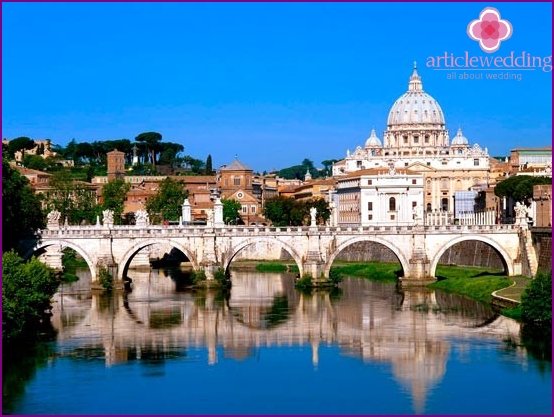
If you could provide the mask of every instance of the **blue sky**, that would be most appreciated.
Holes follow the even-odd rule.
[[[539,69],[508,72],[522,80],[470,80],[446,79],[451,72],[425,67],[429,57],[447,54],[478,56],[519,56],[524,52],[542,58],[552,55],[552,7],[550,3],[2,3],[2,137],[10,139],[20,136],[50,140],[64,146],[74,137],[78,142],[127,138],[132,140],[143,131],[161,132],[164,141],[183,143],[186,153],[203,160],[211,153],[215,168],[233,161],[235,156],[258,172],[296,165],[308,157],[319,167],[324,159],[341,159],[358,145],[363,145],[373,127],[381,139],[392,103],[406,91],[414,60],[425,89],[441,104],[452,139],[460,125],[471,144],[478,143],[493,155],[508,155],[511,148],[550,145],[552,138],[552,73]],[[496,53],[486,54],[466,33],[467,26],[487,6],[496,7],[513,26],[513,34]]]

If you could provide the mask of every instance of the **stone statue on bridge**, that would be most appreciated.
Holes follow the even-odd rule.
[[[514,208],[514,210],[516,214],[516,219],[515,224],[523,226],[527,226],[527,208],[525,204],[518,202],[517,202]]]
[[[113,227],[114,223],[114,214],[113,210],[112,210],[107,209],[102,212],[103,216],[103,225],[106,227]]]
[[[416,225],[422,224],[423,218],[423,209],[422,205],[416,205],[413,209],[412,211],[414,223]]]
[[[61,215],[60,211],[54,210],[47,214],[47,227],[48,229],[57,228],[59,227],[59,222]]]
[[[310,226],[312,227],[316,226],[316,219],[317,211],[316,207],[311,207],[310,210],[311,222]]]
[[[142,227],[146,227],[150,224],[149,220],[149,216],[147,212],[148,211],[141,210],[137,210],[135,214],[136,222],[136,226]]]

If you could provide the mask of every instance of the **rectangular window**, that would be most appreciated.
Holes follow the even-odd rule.
[[[236,186],[240,186],[240,178],[234,178],[234,185]]]
[[[370,178],[368,181],[368,185],[372,185],[372,181]]]
[[[256,206],[252,205],[254,206],[251,206],[251,213],[255,213],[256,211]]]
[[[417,206],[417,202],[413,201],[412,204],[412,208],[415,208]]]
[[[414,136],[414,143],[417,144],[419,143],[419,138],[418,136]]]
[[[479,166],[479,159],[474,159],[474,166]]]
[[[413,185],[417,184],[417,180],[416,179],[412,179],[412,183]]]
[[[247,207],[246,206],[242,206],[242,213],[246,214],[247,212]]]
[[[373,206],[372,202],[368,202],[368,211],[372,211],[373,210]]]
[[[373,215],[371,214],[368,215],[368,220],[373,220]]]

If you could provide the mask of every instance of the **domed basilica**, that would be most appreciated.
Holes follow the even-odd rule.
[[[363,146],[357,146],[353,152],[347,151],[346,158],[333,164],[333,175],[338,181],[337,193],[344,199],[347,187],[343,184],[353,184],[352,180],[358,179],[358,185],[363,176],[377,176],[384,185],[385,177],[392,178],[398,183],[401,176],[406,176],[405,181],[416,185],[414,181],[422,183],[422,202],[419,197],[408,198],[407,202],[410,210],[405,209],[404,218],[411,218],[411,207],[422,206],[427,211],[453,211],[455,191],[477,190],[486,188],[490,171],[488,151],[477,144],[471,146],[460,128],[454,138],[450,140],[443,111],[438,102],[429,94],[424,91],[422,81],[415,64],[409,80],[408,90],[395,101],[390,110],[382,142],[373,129]],[[362,211],[360,220],[363,225],[372,215]],[[359,223],[358,219],[352,218],[345,223]],[[403,194],[410,194],[406,188]],[[399,198],[403,197],[399,191]]]

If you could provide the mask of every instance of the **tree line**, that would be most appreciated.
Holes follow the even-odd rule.
[[[136,136],[133,142],[129,139],[101,140],[90,142],[79,142],[73,139],[64,147],[60,145],[51,145],[49,150],[56,155],[43,158],[46,150],[44,144],[37,145],[34,140],[28,137],[20,137],[10,140],[5,153],[12,161],[15,157],[16,152],[22,152],[22,164],[28,168],[40,170],[55,170],[63,159],[72,161],[77,166],[86,165],[96,167],[104,167],[107,162],[107,153],[117,149],[125,154],[125,163],[133,166],[135,154],[137,159],[137,170],[144,171],[149,170],[148,174],[154,174],[158,165],[167,165],[174,168],[182,168],[196,174],[213,175],[211,154],[205,161],[183,154],[185,148],[182,144],[173,142],[162,142],[162,134],[155,132],[143,132]],[[27,151],[37,148],[36,154],[31,154]]]

